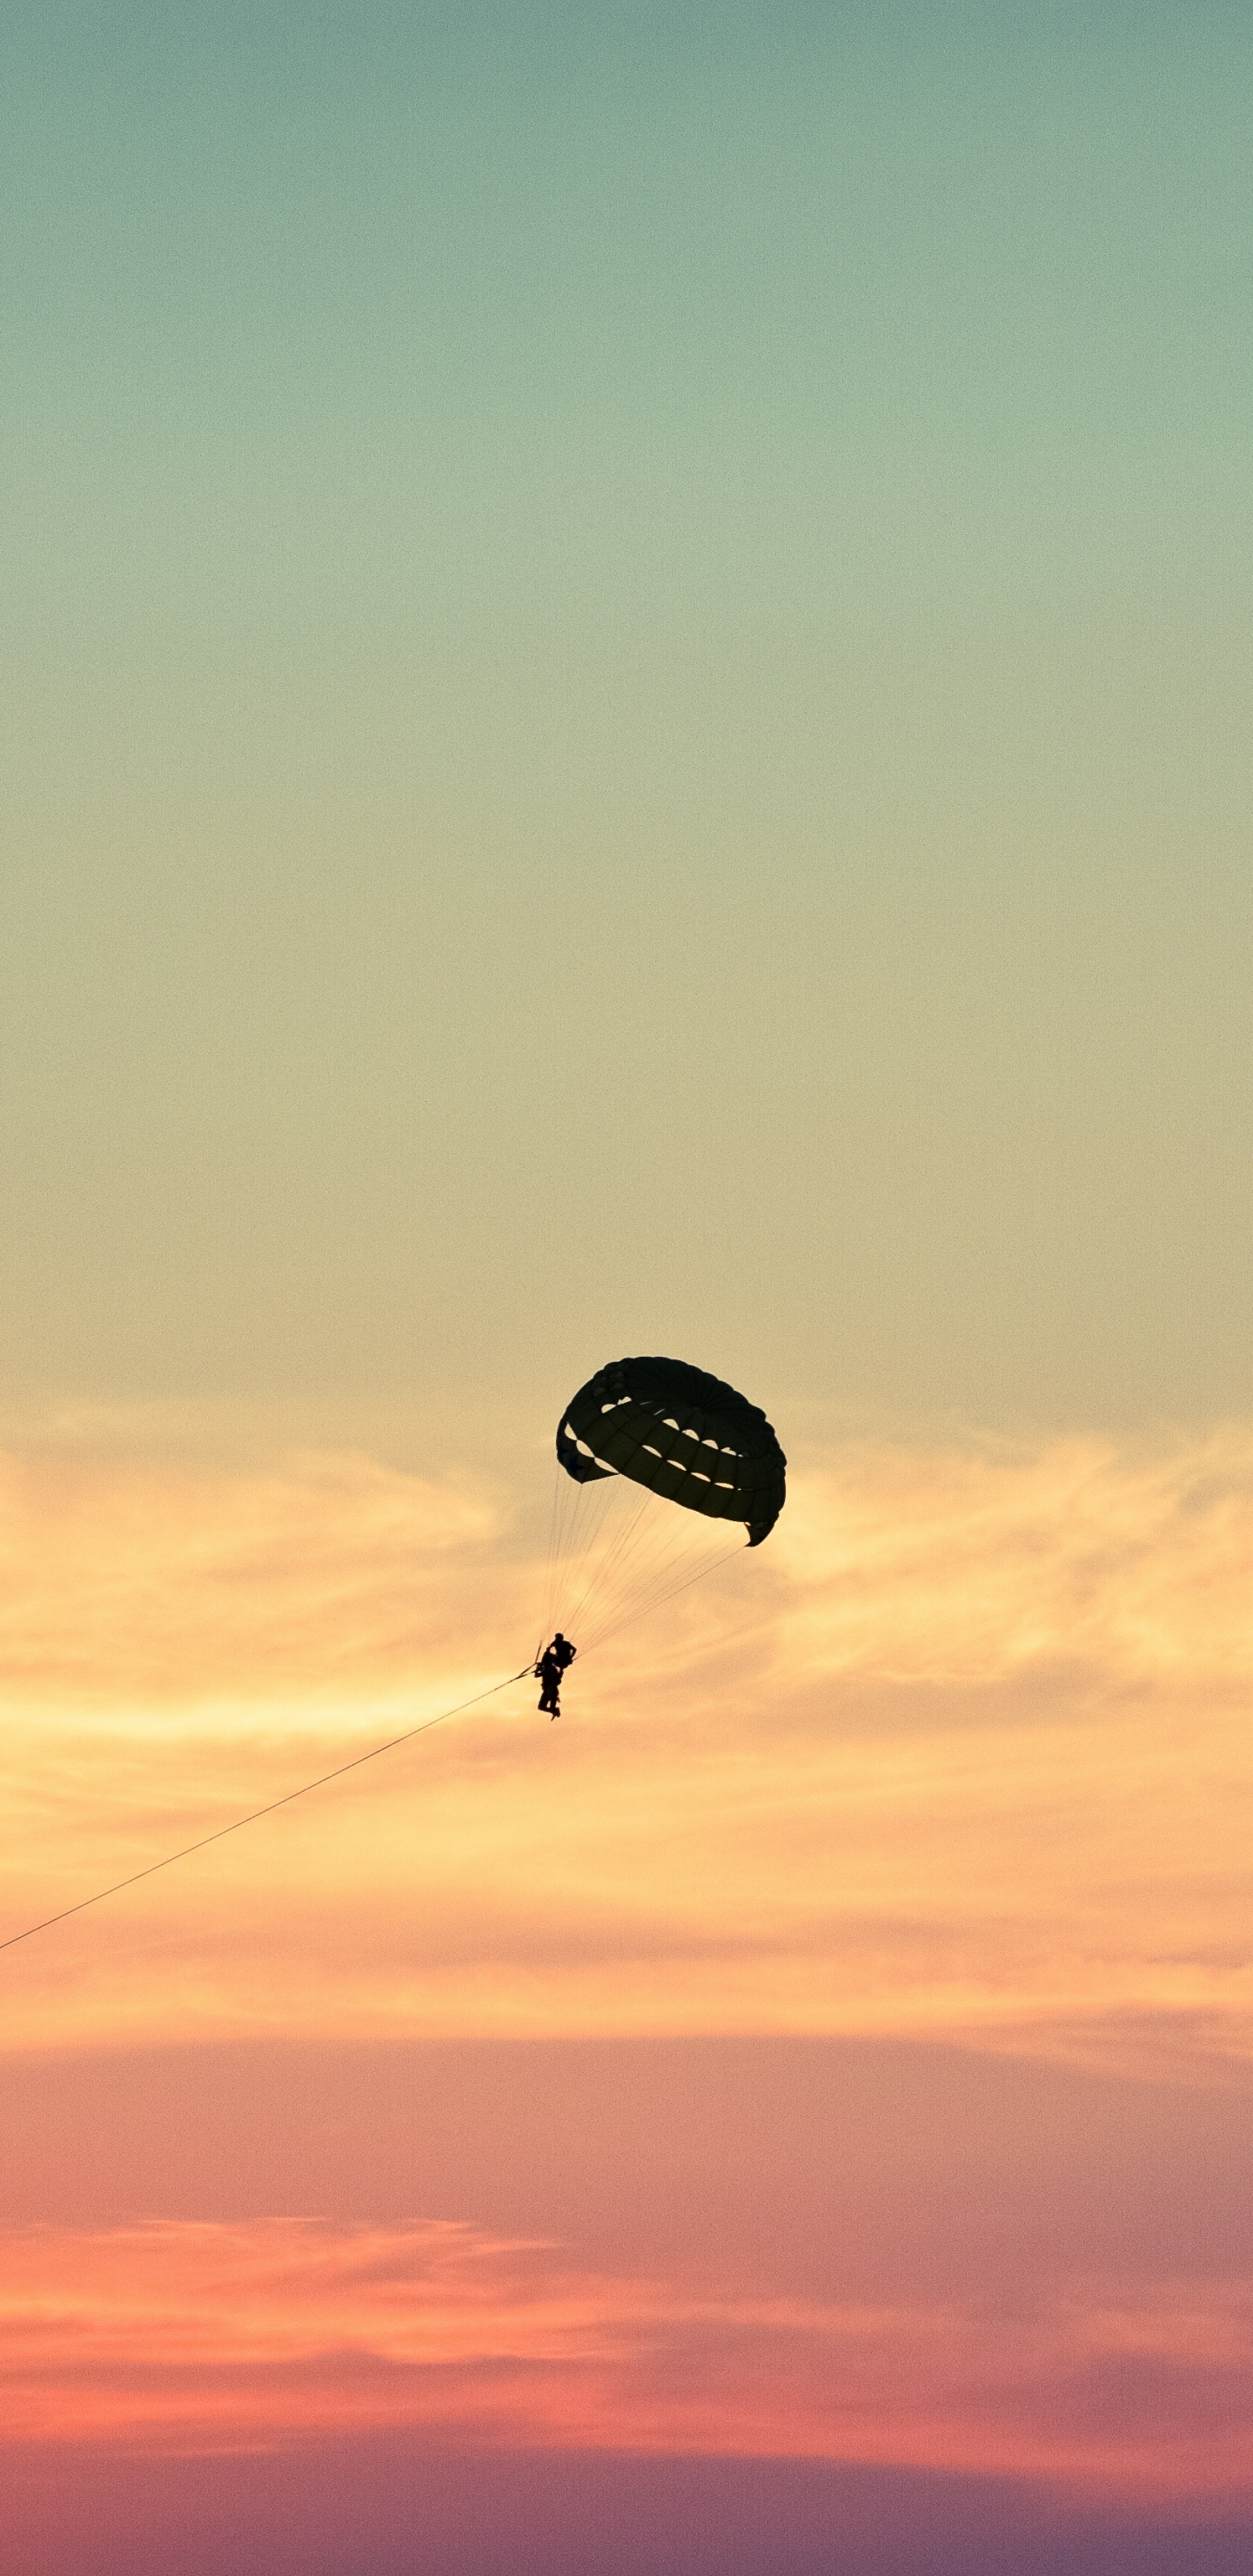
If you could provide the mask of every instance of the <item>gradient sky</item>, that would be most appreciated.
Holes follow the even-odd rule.
[[[672,1350],[728,1375],[768,1407],[793,1463],[791,1503],[771,1542],[581,1667],[553,1730],[524,1690],[0,1963],[0,2459],[14,2576],[179,2569],[567,2576],[1116,2576],[1248,2567],[1253,2531],[1248,1892],[1253,1496],[1248,600],[1252,579],[1253,26],[1225,6],[71,5],[0,9],[0,560],[6,843],[0,874],[1,1937],[515,1668],[539,1616],[558,1403],[618,1351]]]

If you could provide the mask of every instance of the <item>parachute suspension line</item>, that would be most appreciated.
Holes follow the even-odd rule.
[[[610,1580],[607,1573],[590,1587],[587,1602],[580,1605],[580,1620],[586,1610],[594,1619],[593,1635],[640,1609],[655,1593],[668,1591],[672,1576],[680,1575],[680,1588],[707,1567],[692,1560],[693,1532],[689,1518],[676,1519],[658,1499],[645,1493],[642,1514],[638,1510],[624,1536],[624,1544]],[[716,1561],[721,1562],[727,1551],[720,1548]]]
[[[608,1508],[608,1499],[617,1481],[581,1483],[571,1478],[556,1460],[553,1467],[558,1483],[555,1543],[551,1557],[543,1643],[551,1636],[557,1616],[563,1609],[563,1595],[573,1566],[599,1538]]]
[[[593,1598],[607,1586],[612,1569],[616,1575],[627,1557],[654,1500],[645,1490],[628,1519],[615,1531],[611,1528],[599,1556],[593,1556],[591,1563],[583,1567],[583,1587],[570,1614],[572,1628],[581,1623]],[[606,1508],[605,1519],[610,1518]]]
[[[558,1617],[574,1625],[568,1606],[570,1593],[585,1591],[598,1548],[613,1545],[621,1480],[616,1476],[584,1482],[571,1479],[559,1462],[554,1467],[560,1483],[556,1539],[547,1594],[544,1642],[551,1636]]]
[[[385,1740],[317,1777],[85,1898],[0,1941],[0,1951],[8,1950],[132,1887],[396,1749],[531,1675],[530,1665],[465,1700]]]
[[[562,1471],[559,1460],[554,1460],[548,1548],[548,1582],[544,1606],[543,1627],[536,1653],[536,1664],[551,1632],[550,1623],[553,1611],[553,1597],[556,1575],[557,1537],[561,1504],[560,1483],[562,1479]]]
[[[555,1607],[560,1588],[561,1570],[566,1548],[568,1526],[573,1507],[569,1491],[569,1479],[564,1475],[559,1459],[553,1458],[554,1479],[548,1564],[543,1600],[541,1628],[535,1663],[553,1633]]]
[[[742,1552],[738,1544],[729,1550],[721,1552],[712,1562],[681,1578],[656,1595],[630,1607],[619,1617],[594,1630],[584,1646],[580,1650],[580,1659],[620,1632],[622,1628],[646,1616],[683,1591],[701,1582]]]
[[[693,1558],[689,1552],[671,1550],[644,1571],[642,1577],[602,1602],[587,1642],[589,1646],[611,1630],[616,1633],[621,1627],[645,1615],[674,1592],[683,1591],[739,1550],[719,1549],[715,1555]]]
[[[559,1588],[557,1606],[576,1642],[589,1617],[600,1623],[642,1583],[648,1586],[672,1556],[684,1556],[690,1543],[690,1531],[675,1527],[671,1514],[648,1489],[626,1491],[627,1480],[615,1474],[592,1497],[591,1508],[580,1515],[573,1548]]]
[[[544,1602],[541,1634],[536,1655],[536,1663],[551,1633],[558,1580],[558,1571],[564,1543],[565,1524],[568,1512],[567,1491],[569,1479],[564,1476],[559,1460],[554,1459],[547,1585]]]
[[[633,1543],[625,1548],[614,1570],[615,1579],[593,1584],[584,1603],[580,1607],[580,1625],[587,1619],[598,1629],[646,1593],[677,1556],[687,1554],[688,1532],[674,1533],[666,1526],[659,1527],[655,1506],[651,1511],[646,1509],[642,1523],[635,1529]]]
[[[626,1480],[615,1474],[593,1491],[577,1484],[566,1515],[565,1536],[549,1587],[546,1636],[558,1615],[582,1652],[698,1579],[740,1551],[721,1549],[711,1562],[692,1564],[693,1521],[687,1514],[673,1515],[661,1498],[646,1490],[628,1501],[623,1492]],[[722,1534],[726,1524],[701,1524],[711,1539]]]

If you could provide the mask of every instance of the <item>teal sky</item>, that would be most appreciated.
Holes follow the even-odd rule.
[[[9,1395],[552,1395],[618,1349],[676,1349],[767,1397],[891,1423],[1150,1425],[1249,1410],[1252,878],[1248,857],[1253,21],[1220,7],[56,7],[6,8],[0,207],[5,349],[0,534],[9,852],[0,922],[4,1379]]]

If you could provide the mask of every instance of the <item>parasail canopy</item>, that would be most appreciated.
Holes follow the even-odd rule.
[[[750,1546],[761,1544],[773,1527],[785,1502],[785,1457],[766,1415],[725,1382],[689,1364],[663,1357],[637,1357],[606,1364],[579,1390],[565,1410],[557,1434],[557,1458],[568,1475],[581,1485],[615,1474],[705,1517],[745,1523]]]

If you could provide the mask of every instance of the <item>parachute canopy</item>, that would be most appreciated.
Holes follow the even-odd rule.
[[[762,1543],[773,1527],[784,1504],[786,1459],[765,1414],[725,1382],[693,1366],[663,1357],[638,1357],[607,1364],[578,1391],[564,1412],[557,1434],[557,1457],[567,1474],[581,1484],[616,1474],[705,1517],[746,1523],[751,1547]]]

